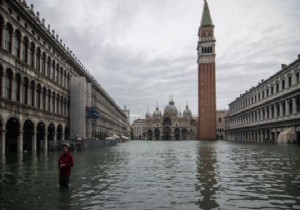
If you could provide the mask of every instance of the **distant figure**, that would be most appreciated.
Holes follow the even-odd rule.
[[[60,187],[65,188],[67,188],[69,185],[69,180],[71,169],[72,166],[73,168],[73,157],[71,153],[69,151],[69,147],[66,145],[64,145],[63,148],[63,154],[60,155],[58,163],[59,173],[59,183]]]

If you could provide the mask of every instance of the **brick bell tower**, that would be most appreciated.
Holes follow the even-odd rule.
[[[202,14],[201,23],[198,34],[199,38],[197,50],[198,52],[198,110],[198,140],[216,140],[216,90],[215,67],[215,49],[214,26],[210,14],[209,8],[206,0],[204,0],[203,12]]]

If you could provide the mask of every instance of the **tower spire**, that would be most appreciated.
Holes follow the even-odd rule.
[[[204,4],[203,9],[201,21],[201,27],[212,26],[213,26],[213,23],[211,17],[210,12],[207,1],[205,0],[204,0]]]

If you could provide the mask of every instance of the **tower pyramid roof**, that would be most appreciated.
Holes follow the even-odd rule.
[[[209,26],[213,26],[213,23],[211,17],[210,12],[207,1],[205,0],[204,0],[203,13],[202,11],[201,25],[202,27]]]

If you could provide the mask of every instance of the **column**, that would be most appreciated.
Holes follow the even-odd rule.
[[[23,131],[20,131],[20,133],[18,139],[17,148],[18,146],[18,151],[19,155],[21,153],[23,153]]]
[[[1,137],[1,154],[4,155],[5,155],[6,149],[6,130],[2,130]]]
[[[290,109],[289,105],[289,101],[287,100],[286,100],[282,103],[285,103],[285,115],[289,115],[289,109]]]
[[[37,150],[37,136],[36,132],[34,132],[32,138],[32,153],[35,154]]]
[[[279,102],[280,110],[280,112],[279,117],[283,116],[283,102]]]

